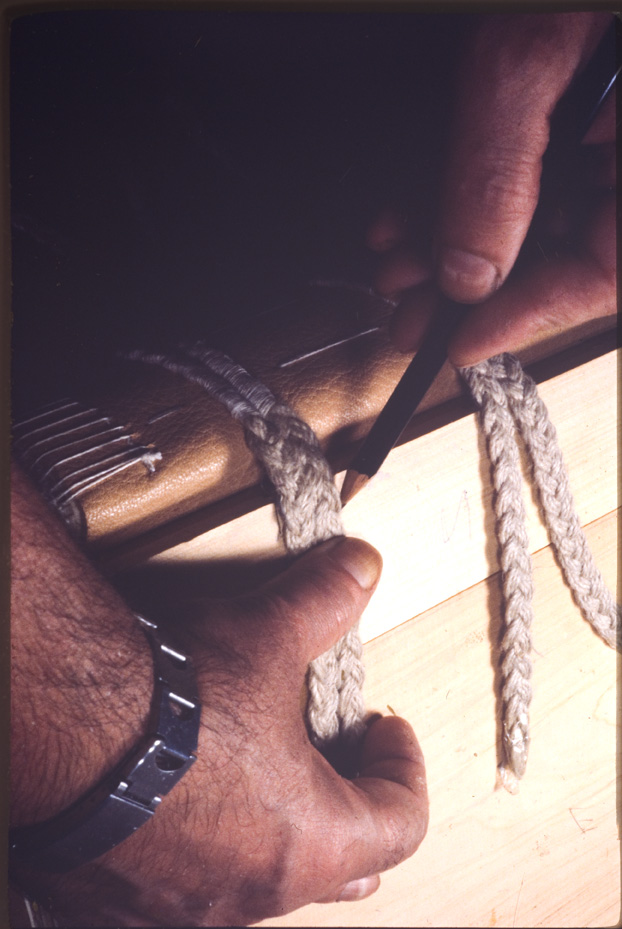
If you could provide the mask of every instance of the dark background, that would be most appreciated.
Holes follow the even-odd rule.
[[[364,246],[365,226],[378,207],[392,199],[432,217],[449,113],[455,61],[476,18],[471,15],[387,12],[78,11],[31,14],[15,20],[11,29],[11,200],[13,263],[13,394],[15,418],[61,393],[118,348],[172,344],[185,337],[206,339],[224,323],[243,326],[246,316],[266,309],[288,289],[317,278],[370,282],[374,259]]]

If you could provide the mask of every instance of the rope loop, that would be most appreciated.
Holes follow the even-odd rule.
[[[134,350],[127,358],[164,367],[198,384],[224,405],[243,428],[246,444],[262,466],[275,491],[275,505],[280,534],[289,553],[299,554],[321,542],[342,534],[341,505],[333,476],[314,432],[288,405],[276,399],[267,388],[225,354],[201,344],[183,347],[172,357]],[[307,676],[307,722],[313,743],[323,751],[329,751],[337,740],[347,745],[358,739],[364,728],[365,710],[362,694],[364,675],[361,642],[357,627],[348,632],[338,644],[310,664]]]
[[[577,517],[555,430],[534,384],[513,355],[502,354],[460,372],[480,410],[480,424],[486,437],[491,466],[505,608],[500,660],[502,736],[505,759],[499,768],[500,781],[513,793],[526,769],[529,740],[529,709],[532,698],[531,636],[533,588],[532,568],[523,497],[518,437],[522,439],[538,494],[543,519],[564,576],[585,619],[609,646],[620,646],[620,612],[595,565]],[[243,428],[246,442],[275,489],[275,504],[280,533],[288,551],[295,555],[343,532],[340,501],[331,472],[314,432],[294,411],[225,354],[200,344],[184,346],[172,356],[136,351],[125,357],[163,367],[198,384],[224,405]],[[364,731],[365,709],[362,693],[364,678],[361,639],[355,626],[331,649],[310,664],[307,677],[308,698],[307,721],[312,741],[325,752],[335,744],[351,745]]]

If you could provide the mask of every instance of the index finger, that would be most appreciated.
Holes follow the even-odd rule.
[[[487,17],[474,37],[459,74],[458,103],[445,183],[438,235],[438,282],[448,297],[470,304],[486,299],[503,283],[514,263],[531,222],[538,199],[542,157],[548,145],[550,116],[578,68],[590,55],[611,18],[611,13],[506,14]]]

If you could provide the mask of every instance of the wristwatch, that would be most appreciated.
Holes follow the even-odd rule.
[[[154,815],[164,795],[170,792],[196,760],[201,708],[199,703],[195,676],[190,659],[162,641],[156,624],[138,615],[138,620],[150,643],[154,661],[154,689],[147,733],[112,772],[80,799],[59,814],[40,823],[9,830],[9,866],[23,865],[61,874],[102,855],[130,836]]]

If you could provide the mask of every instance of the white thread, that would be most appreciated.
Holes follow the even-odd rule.
[[[69,416],[64,417],[59,420],[53,420],[37,427],[26,431],[15,438],[14,445],[17,445],[27,439],[31,439],[32,436],[47,430],[54,429],[59,425],[99,412],[94,409],[82,409],[77,412]],[[14,426],[14,432],[18,433],[23,426],[52,415],[56,411],[50,410],[45,413],[20,422]],[[69,407],[79,406],[78,402],[66,405]],[[90,425],[90,421],[88,420],[78,428]]]
[[[161,452],[152,447],[137,446],[132,435],[123,426],[113,425],[109,417],[92,407],[82,407],[78,401],[62,400],[48,406],[38,414],[14,425],[14,448],[27,470],[35,476],[45,496],[59,511],[72,532],[79,534],[85,529],[85,523],[74,503],[81,496],[120,472],[141,461],[149,474],[153,474],[162,458]]]
[[[61,459],[56,459],[40,480],[45,481],[53,469],[64,465],[77,458],[82,457],[85,453],[83,449],[83,440],[79,439],[62,445],[56,446],[43,453],[34,460],[30,466],[33,470],[37,470],[46,458],[52,458],[60,452],[66,453],[70,448],[79,447],[80,451]],[[89,446],[88,452],[92,452],[107,448],[120,442],[131,443],[131,437],[124,433],[123,427],[110,427],[112,428],[88,436],[90,441],[114,434],[115,437],[94,446]]]
[[[24,456],[29,455],[37,448],[45,443],[79,433],[83,433],[92,427],[104,423],[109,425],[111,421],[108,417],[100,417],[99,419],[86,421],[77,426],[60,432],[54,432],[46,437],[39,439],[35,442],[28,445],[26,451],[22,452]],[[15,446],[26,439],[31,439],[34,434],[44,430],[43,429],[35,430],[33,433],[22,436],[15,442]],[[59,424],[51,423],[45,429],[51,429]]]
[[[30,929],[58,929],[59,925],[55,917],[38,903],[32,901],[26,894],[22,894],[30,925]]]
[[[56,415],[60,412],[70,409],[74,409],[79,406],[78,401],[73,401],[68,398],[63,399],[46,404],[35,414],[19,422],[14,428],[17,430],[52,415]]]
[[[324,344],[317,348],[313,349],[279,362],[278,367],[282,369],[289,367],[299,362],[309,359],[329,350],[352,342],[367,335],[380,331],[382,327],[377,325],[360,331],[354,334],[332,342]]]
[[[162,461],[162,454],[157,450],[152,450],[144,448],[136,448],[100,461],[93,465],[97,470],[88,476],[72,483],[61,492],[60,489],[66,478],[58,481],[48,493],[54,505],[59,506],[72,502],[79,496],[103,482],[113,475],[126,469],[141,461],[149,473],[154,473],[156,469],[156,463]],[[79,474],[90,469],[86,468],[75,472],[68,476],[71,480]],[[118,459],[122,459],[110,467],[100,470],[106,463]]]
[[[55,470],[65,466],[76,460],[84,457],[85,452],[81,449],[79,452],[59,460],[55,461],[41,477],[42,484],[48,481],[53,475]],[[89,454],[102,451],[120,443],[127,445],[132,441],[126,436],[122,435],[105,443],[93,446],[88,449]],[[34,472],[37,468],[36,463],[33,467]]]

